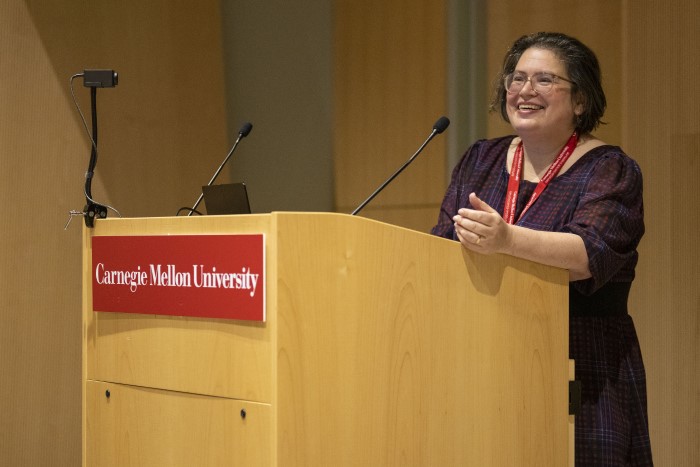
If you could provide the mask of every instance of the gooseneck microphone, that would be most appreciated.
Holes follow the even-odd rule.
[[[220,173],[223,168],[230,158],[234,152],[240,141],[247,136],[251,132],[253,125],[249,122],[247,122],[242,125],[237,138],[232,147],[219,167],[207,185],[208,186],[212,185]],[[189,210],[188,216],[191,216],[195,212],[197,212],[196,209],[201,202],[203,198],[204,194],[202,192],[194,205],[191,209],[185,208]]]
[[[446,130],[450,123],[449,119],[443,115],[436,122],[431,133],[419,148],[398,170],[377,189],[362,203],[350,214],[355,216],[362,209],[394,179],[418,156],[429,142],[433,139],[435,135],[443,133]]]

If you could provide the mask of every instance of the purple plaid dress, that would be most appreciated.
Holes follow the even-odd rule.
[[[583,239],[588,255],[592,278],[570,283],[570,309],[569,354],[575,361],[576,379],[582,383],[582,408],[576,419],[576,466],[653,466],[648,428],[645,371],[633,321],[627,312],[627,298],[638,257],[636,248],[644,232],[641,173],[637,164],[616,146],[600,146],[589,151],[568,170],[554,179],[536,202],[518,222],[520,226],[538,230],[574,233]],[[514,136],[489,140],[481,140],[472,145],[455,168],[441,208],[437,224],[431,231],[435,235],[456,240],[452,218],[460,207],[471,207],[467,198],[472,191],[502,215],[509,175],[506,166],[507,152]],[[536,183],[521,181],[516,214],[517,218],[535,189]]]

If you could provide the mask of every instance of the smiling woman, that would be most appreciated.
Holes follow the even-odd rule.
[[[645,371],[632,318],[627,314],[627,299],[637,263],[637,246],[644,232],[641,173],[638,164],[619,148],[600,141],[590,134],[599,124],[606,106],[597,57],[588,47],[572,37],[556,33],[538,33],[518,38],[505,57],[492,105],[511,126],[517,135],[478,141],[471,146],[455,168],[433,234],[459,241],[466,249],[483,254],[502,253],[569,270],[570,358],[574,359],[576,376],[582,383],[582,409],[576,417],[575,451],[576,465],[652,465],[648,428]]]
[[[506,91],[505,106],[508,120],[520,137],[526,140],[529,151],[529,159],[543,159],[533,161],[548,165],[548,159],[553,150],[558,150],[575,130],[577,118],[583,111],[582,107],[573,91],[575,85],[565,78],[554,78],[567,75],[565,64],[550,50],[537,48],[529,48],[522,54],[515,72],[506,76],[504,85],[511,83]]]

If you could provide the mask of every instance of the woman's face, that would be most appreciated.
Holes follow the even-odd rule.
[[[536,93],[533,88],[531,82],[526,82],[520,91],[513,94],[506,93],[506,109],[511,125],[519,136],[524,137],[528,136],[561,138],[561,135],[572,133],[575,127],[575,114],[581,112],[581,106],[575,106],[572,101],[571,94],[571,83],[561,80],[557,80],[548,94]],[[537,73],[547,73],[570,79],[565,66],[550,49],[530,48],[524,52],[516,65],[515,72],[522,73],[530,77]]]

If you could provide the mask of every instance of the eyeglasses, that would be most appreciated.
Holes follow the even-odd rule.
[[[531,86],[535,93],[540,94],[547,94],[551,92],[554,84],[561,80],[574,84],[574,82],[560,76],[544,72],[536,73],[530,76],[520,72],[515,72],[507,75],[504,81],[506,91],[510,94],[515,94],[520,92],[524,86],[526,82],[530,82]]]

